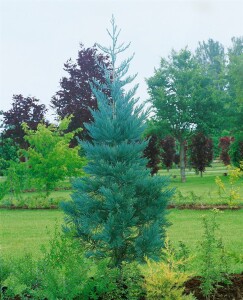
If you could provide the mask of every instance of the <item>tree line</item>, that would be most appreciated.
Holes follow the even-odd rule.
[[[148,145],[143,154],[149,159],[147,166],[151,168],[151,175],[157,173],[161,163],[169,170],[174,163],[180,167],[182,181],[186,181],[185,172],[186,165],[192,167],[201,174],[212,161],[213,157],[219,157],[226,164],[232,163],[238,166],[243,157],[243,37],[232,38],[231,46],[227,49],[220,43],[211,39],[205,42],[199,42],[198,46],[194,52],[190,51],[187,47],[177,52],[173,49],[167,58],[162,58],[159,67],[155,69],[154,75],[146,79],[151,107],[153,112],[152,117],[147,118],[147,128],[143,137],[148,140]],[[93,92],[90,83],[105,85],[106,75],[100,64],[105,65],[107,69],[112,69],[112,62],[109,55],[99,53],[96,45],[90,48],[85,48],[81,43],[76,62],[69,60],[63,65],[67,75],[60,80],[60,88],[52,98],[50,106],[54,112],[57,120],[72,116],[64,133],[75,132],[70,142],[70,147],[77,147],[77,140],[92,141],[84,124],[93,122],[91,111],[97,109],[97,97]],[[11,110],[1,112],[2,118],[2,128],[0,144],[0,169],[2,174],[10,165],[10,161],[25,160],[23,153],[19,149],[27,150],[30,146],[28,139],[24,138],[26,134],[23,123],[27,125],[30,130],[37,130],[39,124],[50,125],[46,117],[47,107],[34,97],[25,97],[21,95],[13,95]],[[109,99],[110,95],[109,89],[104,88],[103,92]]]

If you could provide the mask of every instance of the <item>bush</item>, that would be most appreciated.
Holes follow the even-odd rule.
[[[39,272],[37,262],[31,255],[27,254],[24,257],[16,259],[9,259],[8,263],[9,265],[8,275],[3,282],[2,285],[6,287],[6,292],[5,290],[4,296],[9,297],[13,297],[16,295],[20,295],[24,296],[28,295],[33,296],[34,294],[34,289],[38,286],[39,280]]]
[[[178,252],[172,247],[167,239],[165,243],[165,247],[162,251],[162,260],[159,262],[152,261],[147,259],[147,266],[143,267],[143,272],[145,276],[145,281],[144,285],[147,295],[148,300],[177,300],[196,299],[191,295],[184,295],[184,284],[189,278],[191,274],[187,273],[183,267],[188,260],[188,253],[184,251],[185,249],[184,247],[180,247],[183,251]]]
[[[228,269],[228,258],[226,255],[225,249],[221,238],[218,238],[216,235],[218,227],[216,220],[217,215],[219,211],[213,209],[213,214],[208,217],[204,216],[203,219],[203,224],[204,232],[201,244],[200,243],[198,259],[199,258],[198,264],[200,272],[201,272],[202,280],[201,288],[203,293],[206,297],[214,293],[217,285],[221,282],[228,283],[227,277]]]
[[[31,255],[25,255],[24,257],[16,259],[10,259],[8,268],[6,261],[2,260],[0,262],[1,287],[4,287],[4,299],[9,299],[13,297],[18,296],[24,299],[30,297],[37,299],[42,299],[47,298],[48,300],[65,299],[107,299],[105,300],[113,299],[113,295],[119,295],[118,291],[120,274],[118,269],[110,269],[107,260],[95,261],[84,256],[80,244],[76,241],[60,234],[56,232],[54,237],[50,242],[50,249],[43,248],[43,257],[39,260],[34,260]]]

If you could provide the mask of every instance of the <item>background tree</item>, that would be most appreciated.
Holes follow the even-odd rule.
[[[4,175],[4,173],[8,168],[10,165],[10,161],[18,161],[18,152],[19,148],[17,146],[11,138],[4,138],[2,132],[0,135],[0,176]]]
[[[230,146],[229,154],[231,159],[232,164],[237,167],[239,167],[241,166],[241,162],[243,162],[243,134],[242,132],[238,132],[240,133],[235,134],[234,139]]]
[[[22,123],[26,123],[30,129],[35,130],[40,122],[44,121],[45,114],[47,110],[44,104],[40,104],[38,99],[34,97],[24,97],[20,94],[21,95],[14,95],[11,109],[3,113],[3,120],[4,126],[3,137],[4,139],[8,138],[12,139],[17,146],[25,149],[28,147],[28,143],[24,139],[25,132],[22,127]]]
[[[230,145],[233,140],[231,137],[225,136],[223,137],[221,137],[219,141],[219,148],[221,148],[220,159],[223,161],[224,165],[229,165],[230,163],[230,158],[229,153]]]
[[[195,129],[205,132],[210,132],[217,129],[217,112],[220,106],[218,98],[214,96],[212,82],[210,78],[206,76],[204,71],[192,54],[188,49],[184,49],[179,52],[172,51],[171,55],[168,60],[162,59],[161,61],[160,68],[155,70],[155,75],[147,79],[148,89],[151,101],[155,111],[154,121],[161,130],[167,135],[171,135],[177,140],[179,145],[181,181],[186,182],[185,169],[185,143],[188,138]]]
[[[156,135],[152,135],[147,137],[148,142],[147,146],[144,151],[144,155],[148,160],[147,167],[151,169],[152,170],[150,172],[152,176],[157,173],[159,169],[160,157],[160,152],[158,142],[158,138]]]
[[[195,172],[200,172],[202,178],[202,173],[204,172],[206,167],[210,165],[213,159],[213,144],[211,139],[206,137],[203,133],[199,132],[200,133],[196,133],[191,139],[191,142],[189,147],[190,155],[190,160],[191,166],[197,171]]]
[[[228,68],[228,91],[230,99],[228,106],[228,111],[230,115],[230,123],[233,124],[233,132],[238,133],[239,131],[243,132],[243,37],[238,38],[234,37],[232,40],[232,46],[228,50],[228,57],[229,61]]]
[[[149,171],[146,167],[147,161],[142,155],[147,143],[141,139],[145,127],[147,115],[142,111],[143,107],[138,104],[138,99],[134,98],[137,86],[126,92],[124,86],[132,81],[134,77],[124,77],[128,70],[131,58],[124,61],[120,66],[116,67],[117,54],[125,50],[128,46],[117,46],[118,33],[117,28],[112,18],[112,32],[108,33],[112,39],[112,46],[108,48],[100,46],[101,50],[110,55],[112,63],[112,70],[105,69],[106,79],[106,87],[111,93],[111,100],[102,90],[102,86],[98,84],[99,89],[92,88],[98,102],[98,110],[92,111],[94,122],[85,125],[92,139],[92,143],[82,142],[86,154],[89,162],[85,170],[89,176],[77,181],[74,186],[75,191],[72,197],[72,202],[63,203],[63,208],[66,215],[66,221],[70,224],[72,232],[84,242],[89,255],[94,255],[98,257],[109,257],[113,266],[121,267],[122,262],[137,261],[143,261],[145,257],[159,258],[163,241],[166,221],[164,217],[166,204],[171,195],[170,191],[164,188],[168,185],[168,179],[160,176],[151,176]]]
[[[195,56],[197,60],[202,67],[204,71],[213,81],[218,91],[223,91],[226,85],[226,72],[225,74],[226,66],[226,56],[224,46],[217,41],[212,40],[214,39],[209,39],[207,42],[203,41],[204,42],[199,42],[198,46],[195,52]],[[221,92],[221,96],[223,95]]]
[[[103,64],[109,67],[109,61],[108,56],[98,53],[96,45],[91,48],[85,48],[81,43],[78,55],[77,63],[73,63],[70,58],[64,65],[64,69],[68,74],[68,76],[61,79],[60,84],[61,88],[51,100],[51,107],[55,110],[58,117],[63,118],[72,115],[73,117],[68,127],[68,131],[73,131],[80,127],[84,130],[76,134],[82,139],[90,139],[87,131],[83,123],[90,123],[93,119],[90,110],[97,109],[97,100],[90,86],[90,82],[94,80],[104,84],[104,72],[99,66],[99,64]],[[76,145],[76,140],[72,140],[72,145]],[[104,92],[108,94],[108,91]]]
[[[25,133],[25,139],[30,145],[28,149],[23,152],[27,158],[27,162],[24,163],[29,170],[31,176],[37,183],[40,188],[45,190],[47,194],[62,180],[63,180],[67,177],[75,177],[85,175],[82,169],[86,161],[85,159],[79,156],[79,147],[77,147],[70,149],[69,144],[75,133],[64,133],[68,127],[71,118],[65,118],[60,123],[58,127],[51,124],[48,126],[42,123],[38,125],[36,130],[30,130],[26,124],[23,125]]]
[[[162,161],[165,166],[167,169],[168,172],[170,168],[171,169],[173,164],[176,152],[175,145],[176,147],[175,140],[172,136],[168,136],[163,139],[162,139],[160,143],[162,152],[161,155]]]

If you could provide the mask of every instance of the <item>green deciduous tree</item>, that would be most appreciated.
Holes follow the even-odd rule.
[[[243,37],[238,38],[232,38],[232,46],[228,50],[229,61],[228,68],[228,81],[229,83],[228,90],[230,98],[229,104],[228,106],[231,118],[230,120],[233,125],[233,131],[237,133],[239,131],[243,132]]]
[[[161,59],[161,63],[159,68],[155,70],[155,74],[147,80],[148,90],[152,104],[155,110],[154,122],[165,134],[173,136],[178,142],[180,149],[180,161],[181,179],[183,183],[186,180],[185,173],[185,142],[190,135],[197,129],[203,132],[211,132],[217,128],[217,124],[216,120],[219,107],[218,97],[214,97],[211,78],[206,76],[204,71],[192,54],[188,49],[184,49],[179,52],[172,51],[171,56],[167,59]]]
[[[117,55],[128,47],[123,44],[119,46],[117,41],[119,33],[112,18],[112,30],[109,34],[112,40],[112,45],[108,48],[98,46],[111,57],[112,65],[111,71],[105,68],[106,80],[106,88],[111,92],[111,99],[103,92],[103,86],[97,83],[93,90],[98,102],[98,110],[92,112],[94,122],[86,125],[93,142],[81,142],[89,161],[86,171],[89,176],[78,180],[74,186],[75,191],[72,197],[72,202],[63,204],[67,222],[75,232],[75,236],[79,237],[84,243],[88,255],[99,257],[109,257],[112,265],[121,267],[123,261],[143,261],[145,257],[158,258],[162,247],[166,222],[164,215],[167,201],[172,193],[167,189],[168,179],[160,176],[151,176],[150,171],[146,168],[147,160],[142,156],[147,143],[141,139],[146,123],[146,115],[143,111],[143,106],[138,106],[138,99],[134,98],[137,86],[126,92],[124,86],[132,81],[134,77],[124,77],[129,69],[130,57],[117,66]]]
[[[241,167],[243,160],[243,132],[238,132],[240,133],[236,133],[234,137],[232,144],[231,142],[229,153],[231,161],[232,164],[237,167]]]
[[[18,150],[19,150],[17,146],[11,138],[4,138],[3,134],[1,132],[0,134],[0,176],[4,174],[4,173],[10,165],[10,161],[18,161]]]
[[[79,156],[79,147],[69,148],[69,144],[74,135],[74,132],[68,133],[64,133],[68,126],[71,118],[65,118],[60,122],[59,126],[51,125],[39,124],[36,130],[32,130],[28,128],[27,124],[22,125],[25,132],[25,139],[30,145],[28,149],[22,151],[28,160],[24,163],[29,170],[31,177],[35,179],[40,187],[45,189],[48,194],[51,189],[55,187],[58,182],[65,179],[66,177],[79,176],[84,174],[82,169],[86,161],[85,159]]]

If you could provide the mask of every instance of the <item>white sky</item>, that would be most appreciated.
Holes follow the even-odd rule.
[[[12,94],[22,94],[26,96],[35,96],[48,106],[52,97],[59,88],[59,81],[64,74],[63,65],[69,58],[76,59],[79,48],[79,43],[83,43],[85,47],[90,47],[96,42],[105,45],[110,45],[106,30],[110,25],[111,14],[115,15],[117,25],[121,28],[121,42],[132,42],[127,54],[136,53],[130,69],[131,74],[138,73],[137,80],[140,84],[138,94],[143,102],[147,98],[146,85],[144,79],[153,75],[154,68],[159,66],[160,58],[168,56],[172,48],[179,50],[187,45],[192,51],[197,46],[198,42],[212,38],[219,41],[226,46],[230,45],[231,36],[243,36],[243,1],[220,1],[214,0],[202,1],[198,0],[188,1],[180,0],[176,1],[150,0],[49,0],[0,0],[0,52],[0,109],[7,110],[11,107]]]

